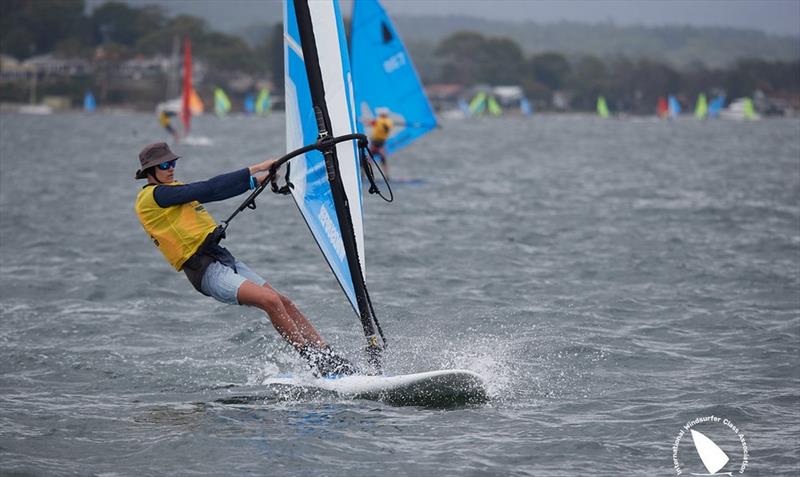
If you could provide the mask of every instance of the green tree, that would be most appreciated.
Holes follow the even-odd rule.
[[[548,52],[532,56],[526,63],[526,73],[532,77],[537,82],[554,91],[562,89],[571,72],[571,68],[569,63],[565,57],[559,53],[553,52]]]
[[[442,59],[441,74],[440,80],[444,82],[459,83],[467,85],[472,85],[480,81],[481,59],[479,55],[483,50],[486,39],[479,33],[462,31],[453,34],[442,41],[436,49],[436,55]]]
[[[85,5],[83,0],[1,0],[0,5],[0,50],[21,59],[40,54],[51,52],[59,41],[71,36],[83,43],[89,41],[86,31],[86,19],[83,14]]]
[[[131,47],[137,44],[140,38],[151,32],[162,30],[167,23],[167,19],[162,9],[156,6],[146,6],[138,8],[131,7],[126,4],[118,2],[108,2],[94,10],[91,19],[94,26],[95,38],[98,43],[116,43]]]

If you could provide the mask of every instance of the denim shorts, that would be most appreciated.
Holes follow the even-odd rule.
[[[243,263],[237,260],[236,262],[236,272],[232,269],[216,261],[211,263],[203,276],[201,285],[202,291],[219,301],[228,304],[239,304],[237,297],[238,289],[245,280],[249,280],[262,287],[266,282],[260,275],[250,269]]]

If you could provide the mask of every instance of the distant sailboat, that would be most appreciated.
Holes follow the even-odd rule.
[[[487,101],[487,108],[490,114],[496,117],[502,116],[502,109],[497,101],[495,97],[490,95]]]
[[[657,116],[660,118],[667,118],[669,114],[669,108],[667,103],[667,99],[662,96],[658,98],[657,107]]]
[[[255,111],[255,97],[252,93],[248,93],[244,99],[243,107],[244,111],[248,114],[253,114]]]
[[[725,104],[725,95],[718,95],[709,103],[708,110],[708,118],[719,118]]]
[[[503,111],[497,100],[494,96],[483,91],[479,91],[472,99],[469,104],[470,115],[475,116],[481,116],[486,113],[496,117],[502,115]]]
[[[85,94],[84,101],[84,111],[89,112],[94,112],[96,109],[96,101],[92,93],[89,91]]]
[[[680,104],[677,99],[674,95],[669,95],[668,100],[668,114],[669,118],[674,119],[678,117],[681,113],[681,108]]]
[[[377,0],[358,0],[353,3],[350,55],[358,121],[361,128],[365,121],[376,117],[378,108],[386,108],[395,125],[385,143],[384,147],[387,153],[391,154],[412,143],[437,127],[437,121],[410,56],[386,12]]]
[[[748,97],[735,100],[727,108],[721,111],[721,116],[723,119],[746,120],[757,120],[761,118],[756,112],[752,99]]]
[[[695,109],[695,117],[698,119],[705,119],[708,115],[708,108],[707,101],[706,97],[704,93],[700,93],[698,97]]]
[[[266,88],[262,88],[260,91],[255,103],[255,110],[257,114],[262,116],[268,114],[271,108],[271,104],[270,91]]]
[[[215,112],[218,117],[222,117],[226,115],[231,109],[231,104],[230,100],[225,92],[220,88],[216,88],[214,92],[214,98]]]
[[[605,99],[603,95],[598,96],[596,108],[598,116],[601,118],[608,118],[610,115],[608,107]]]
[[[695,447],[700,458],[709,473],[707,474],[692,474],[695,475],[725,475],[732,476],[732,472],[722,473],[717,473],[726,465],[730,458],[713,441],[703,434],[691,428],[691,434]]]
[[[193,87],[192,74],[192,58],[191,41],[187,36],[184,41],[183,85],[181,103],[181,117],[184,127],[184,136],[183,143],[189,145],[203,146],[212,144],[209,138],[200,136],[190,136],[192,116],[202,114],[204,110],[204,105]]]
[[[481,116],[486,108],[486,96],[487,98],[486,92],[480,91],[473,97],[468,106],[470,115],[475,116]]]
[[[533,109],[528,99],[524,97],[520,99],[520,111],[523,116],[531,116],[533,113]]]

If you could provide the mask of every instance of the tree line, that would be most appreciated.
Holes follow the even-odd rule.
[[[725,93],[728,98],[750,95],[758,89],[768,95],[800,95],[800,61],[769,61],[757,59],[745,59],[727,67],[709,67],[697,62],[679,69],[668,62],[650,58],[607,57],[543,52],[526,55],[515,40],[466,31],[451,34],[421,54],[426,60],[416,64],[421,67],[420,74],[426,82],[456,83],[466,85],[520,85],[539,110],[552,108],[552,96],[557,92],[567,98],[569,109],[593,110],[598,95],[604,95],[614,110],[650,114],[659,96],[676,94],[691,102],[700,93]],[[0,4],[0,52],[21,59],[47,53],[97,60],[98,47],[103,51],[102,62],[114,64],[139,55],[171,54],[174,39],[187,36],[192,39],[194,56],[209,65],[209,79],[218,83],[234,71],[271,78],[279,91],[283,86],[283,52],[282,25],[260,27],[257,41],[247,42],[239,36],[216,32],[202,19],[187,15],[169,16],[158,6],[135,7],[119,2],[108,2],[87,13],[84,0],[3,0]],[[123,93],[113,99],[120,102],[132,102]]]

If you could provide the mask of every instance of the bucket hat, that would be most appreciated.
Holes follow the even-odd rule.
[[[160,142],[146,145],[139,154],[140,165],[141,167],[135,174],[135,179],[143,179],[147,177],[147,175],[144,171],[149,168],[162,163],[180,158],[181,157],[173,153],[165,142]]]

